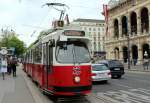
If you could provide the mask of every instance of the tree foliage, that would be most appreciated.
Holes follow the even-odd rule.
[[[14,47],[15,49],[15,55],[19,56],[20,55],[24,53],[26,49],[26,47],[23,41],[22,41],[18,38],[16,33],[13,31],[4,30],[1,34],[2,34],[2,37],[0,41],[0,47],[5,47],[9,48]]]

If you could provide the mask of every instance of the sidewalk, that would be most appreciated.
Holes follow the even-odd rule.
[[[144,70],[143,65],[134,65],[136,66],[132,65],[131,64],[130,69],[128,69],[128,64],[124,64],[125,70],[132,71],[137,71],[146,72],[150,72],[150,65],[148,70]]]
[[[23,70],[22,72],[21,68],[17,68],[17,77],[13,77],[12,75],[7,75],[6,73],[5,78],[5,80],[3,80],[1,73],[0,76],[0,103],[35,103],[35,102],[31,94],[30,90],[29,90],[27,85],[23,76]]]

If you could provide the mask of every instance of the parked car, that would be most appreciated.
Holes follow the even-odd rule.
[[[124,69],[124,65],[118,60],[105,60],[97,62],[100,63],[104,64],[110,69],[112,77],[112,78],[116,77],[114,78],[121,78],[124,73],[125,75]]]
[[[110,78],[111,80],[111,73],[108,67],[103,64],[92,64],[92,80],[95,81],[104,81],[107,82]]]

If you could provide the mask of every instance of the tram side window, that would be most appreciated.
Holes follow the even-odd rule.
[[[33,50],[31,50],[30,53],[30,63],[34,62],[33,61]]]
[[[47,59],[46,54],[46,44],[43,44],[43,63],[46,64],[46,57]]]
[[[39,63],[41,63],[42,57],[42,50],[41,45],[39,45],[35,48],[34,53],[34,62]]]
[[[31,63],[31,51],[29,51],[29,63]]]
[[[27,53],[27,63],[29,63],[29,53]]]

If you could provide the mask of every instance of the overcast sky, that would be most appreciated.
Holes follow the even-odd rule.
[[[13,29],[18,35],[19,33],[19,38],[24,41],[27,45],[27,46],[35,40],[39,33],[39,31],[50,28],[51,26],[51,21],[59,18],[60,12],[53,9],[54,8],[48,7],[46,6],[42,7],[43,4],[50,2],[56,2],[63,3],[69,6],[70,8],[71,9],[67,9],[66,12],[69,16],[70,21],[71,21],[78,18],[95,19],[104,19],[104,18],[101,13],[103,8],[102,4],[107,4],[109,0],[0,0],[0,28],[9,29]]]

